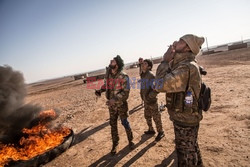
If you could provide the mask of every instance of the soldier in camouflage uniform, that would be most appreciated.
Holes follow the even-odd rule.
[[[111,63],[109,66],[106,70],[105,84],[102,86],[100,90],[96,90],[95,95],[100,96],[102,92],[106,92],[107,104],[109,108],[110,119],[111,131],[113,146],[111,150],[111,154],[115,154],[117,151],[117,147],[119,143],[118,129],[117,124],[118,117],[120,117],[121,122],[125,129],[129,143],[129,148],[133,150],[134,144],[132,141],[133,140],[133,136],[131,128],[127,118],[128,118],[128,105],[127,100],[129,96],[130,89],[129,84],[126,84],[129,82],[129,78],[127,74],[125,74],[122,70],[124,65],[123,61],[119,55],[117,55],[112,61],[111,59]]]
[[[140,93],[141,97],[144,102],[144,116],[146,120],[148,126],[148,130],[143,133],[148,134],[155,134],[154,127],[153,129],[152,122],[152,117],[154,121],[155,122],[158,134],[156,138],[154,139],[157,141],[159,141],[165,136],[164,133],[162,126],[161,115],[158,109],[157,97],[158,92],[154,91],[153,89],[153,85],[155,77],[151,70],[153,66],[153,64],[151,60],[147,59],[145,59],[142,64],[141,82],[141,86]]]
[[[199,53],[201,45],[204,43],[204,38],[189,34],[180,38],[179,42],[174,42],[172,46],[168,50],[164,56],[165,60],[157,69],[158,78],[163,78],[163,84],[155,86],[158,92],[166,92],[166,104],[170,118],[173,122],[175,135],[175,141],[178,160],[178,166],[184,167],[195,166],[203,166],[201,155],[199,148],[197,139],[198,135],[199,123],[203,118],[202,113],[198,106],[198,102],[201,85],[201,76],[199,71],[199,67],[194,57]],[[187,92],[191,92],[192,101],[191,102],[187,100],[190,96]],[[164,62],[166,65],[166,61],[170,63],[164,68]]]
[[[138,61],[139,71],[139,75],[141,75],[142,71],[143,58],[140,57]]]
[[[143,74],[142,73],[142,70],[143,58],[140,57],[138,60],[139,71],[139,75]],[[141,103],[142,107],[144,105],[143,101],[142,99]],[[139,82],[140,82],[140,81],[139,80]]]

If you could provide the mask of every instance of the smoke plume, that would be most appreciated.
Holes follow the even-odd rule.
[[[18,140],[20,136],[22,129],[31,125],[32,121],[38,117],[40,111],[40,107],[29,104],[24,104],[24,99],[26,95],[26,87],[24,81],[23,75],[18,71],[14,71],[11,67],[7,66],[0,66],[0,142],[5,143],[10,143]]]

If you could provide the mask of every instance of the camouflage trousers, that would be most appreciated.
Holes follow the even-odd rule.
[[[175,141],[177,154],[178,160],[178,166],[181,167],[186,167],[203,166],[202,161],[200,150],[199,148],[197,139],[198,135],[199,125],[195,126],[190,126],[186,127],[178,125],[174,123]]]
[[[133,134],[129,123],[127,117],[128,119],[128,109],[127,104],[125,104],[120,107],[115,108],[109,108],[110,120],[111,131],[112,141],[114,145],[118,145],[119,142],[118,127],[117,128],[118,117],[120,117],[121,122],[124,127],[125,128],[128,140],[130,143],[133,139]]]
[[[153,130],[152,121],[152,117],[156,125],[157,131],[158,132],[162,132],[163,130],[162,125],[161,114],[158,109],[158,105],[157,102],[155,103],[150,104],[144,103],[144,116],[146,120],[147,124],[149,128],[149,130]]]

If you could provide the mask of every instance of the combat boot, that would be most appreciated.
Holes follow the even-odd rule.
[[[159,132],[155,139],[156,142],[157,140],[157,142],[161,140],[165,135],[163,131],[161,132]]]
[[[131,140],[129,143],[129,149],[132,150],[134,149],[135,145]]]
[[[113,155],[115,155],[117,153],[118,143],[113,143],[113,145],[110,153]]]
[[[149,135],[154,135],[155,133],[155,131],[153,130],[147,130],[149,131],[144,131],[144,134]]]
[[[133,134],[131,129],[126,129],[126,132],[129,143],[129,147],[131,150],[134,149],[134,143],[132,142],[133,138]]]

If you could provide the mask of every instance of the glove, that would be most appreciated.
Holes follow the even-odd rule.
[[[100,97],[101,95],[101,90],[95,90],[95,95]]]

